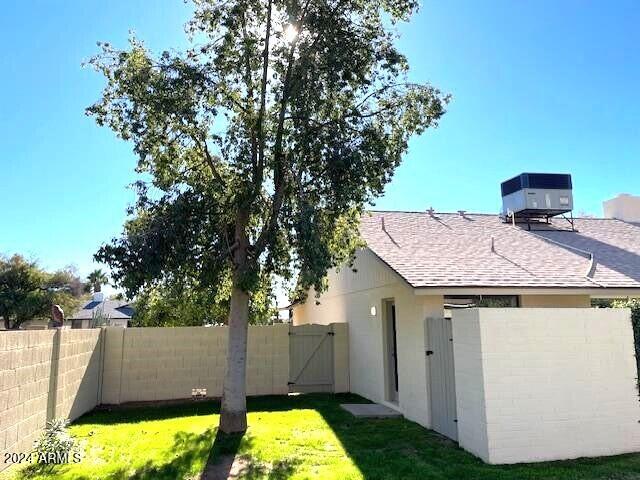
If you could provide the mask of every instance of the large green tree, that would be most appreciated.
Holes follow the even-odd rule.
[[[92,291],[96,293],[101,292],[102,285],[108,284],[108,278],[107,274],[100,269],[96,269],[90,273],[87,277],[87,281]]]
[[[231,283],[229,278],[223,279],[213,287],[201,287],[195,279],[181,278],[180,281],[173,281],[169,283],[160,283],[146,287],[137,294],[134,304],[135,312],[132,322],[132,326],[148,327],[201,326],[207,324],[223,324],[227,322],[229,310],[229,302]],[[249,313],[249,324],[265,324],[271,322],[277,316],[277,311],[273,305],[273,296],[270,283],[264,282],[262,288],[252,292]]]
[[[194,16],[186,26],[193,47],[184,52],[164,52],[154,56],[139,39],[131,38],[129,47],[121,51],[106,43],[100,44],[101,52],[89,62],[107,79],[101,98],[86,111],[125,140],[131,141],[139,163],[138,201],[122,237],[103,247],[97,257],[111,265],[118,282],[132,292],[159,279],[184,275],[197,276],[202,285],[214,285],[218,277],[230,276],[229,343],[220,422],[222,432],[246,430],[245,370],[248,315],[251,296],[264,276],[299,274],[299,285],[321,290],[327,270],[350,259],[358,242],[357,222],[365,205],[381,193],[399,163],[411,137],[438,123],[448,98],[431,86],[407,81],[408,62],[395,46],[395,22],[408,20],[417,8],[417,0],[194,0]]]
[[[30,261],[19,255],[14,255],[8,258],[0,256],[0,316],[3,320],[5,329],[17,329],[25,322],[36,319],[46,319],[51,318],[51,307],[57,303],[68,314],[79,306],[83,289],[83,284],[71,268],[49,273],[38,266],[36,262]]]

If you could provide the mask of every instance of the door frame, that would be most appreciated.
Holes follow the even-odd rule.
[[[399,397],[398,364],[397,345],[397,310],[394,298],[382,300],[382,322],[383,344],[384,372],[384,386],[385,390],[384,395],[385,400],[398,405]]]

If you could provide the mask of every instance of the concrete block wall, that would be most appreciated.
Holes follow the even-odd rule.
[[[101,398],[103,404],[116,404],[135,401],[150,401],[191,398],[193,388],[205,388],[209,397],[221,397],[226,364],[228,329],[224,327],[130,328],[107,327],[105,331],[105,357]],[[288,354],[288,325],[270,326],[249,326],[247,356],[247,395],[284,394],[288,392],[289,359]]]
[[[459,444],[468,451],[485,460],[489,458],[484,383],[482,364],[482,353],[480,337],[480,325],[475,316],[468,319],[463,315],[459,315],[457,311],[453,311],[454,319],[452,325],[454,344],[454,358],[458,436]]]
[[[49,330],[35,331],[25,332],[1,332],[0,337],[0,453],[4,459],[4,452],[20,452],[30,449],[47,419],[50,378],[55,332]],[[8,466],[0,462],[0,470]]]
[[[0,452],[28,452],[49,418],[76,418],[100,404],[119,404],[124,402],[166,400],[191,398],[193,388],[206,388],[209,397],[221,397],[225,371],[228,329],[224,327],[138,328],[107,327],[103,329],[75,329],[5,332],[0,333]],[[285,325],[249,326],[247,356],[247,395],[287,394],[289,377],[289,327]],[[334,327],[336,391],[349,391],[349,374],[347,325],[338,325]],[[8,466],[0,462],[0,470]]]
[[[60,339],[59,358],[57,365],[57,389],[55,397],[55,410],[52,416],[56,418],[68,418],[72,420],[92,409],[100,403],[99,392],[100,388],[102,367],[101,362],[101,333],[100,329],[59,330]]]
[[[30,449],[48,420],[55,418],[67,418],[74,419],[95,407],[98,401],[100,362],[100,330],[33,330],[31,331],[1,332],[0,337],[0,454],[26,452]],[[1,462],[0,470],[9,465]]]
[[[551,309],[524,308],[520,309],[472,309],[455,311],[453,315],[453,330],[459,437],[460,445],[490,463],[498,464],[566,459],[587,456],[598,456],[640,451],[640,405],[636,383],[637,371],[635,361],[630,312],[624,309]]]
[[[119,404],[120,402],[122,371],[123,366],[124,336],[125,328],[113,327],[107,327],[102,330],[103,334],[103,364],[102,375],[101,398],[101,403],[106,404]]]
[[[289,369],[289,325],[276,325],[274,326],[250,326],[249,330],[247,354],[247,395],[283,395],[288,393]],[[225,355],[226,353],[226,327],[225,329]]]

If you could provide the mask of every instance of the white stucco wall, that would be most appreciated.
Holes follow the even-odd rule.
[[[413,290],[401,278],[385,265],[370,251],[366,249],[358,252],[353,269],[347,267],[329,272],[329,288],[319,299],[319,306],[316,302],[312,291],[304,305],[295,306],[293,314],[293,325],[310,323],[325,324],[336,322],[349,322],[349,346],[350,390],[370,400],[383,403],[387,401],[385,378],[385,349],[383,337],[383,323],[384,301],[393,298],[396,308],[396,317],[399,387],[397,408],[409,419],[417,422],[426,427],[430,427],[430,408],[428,400],[428,381],[425,357],[425,319],[429,316],[443,316],[443,296],[416,296]],[[376,308],[376,316],[371,315],[371,307]]]
[[[429,373],[425,356],[427,341],[426,318],[443,316],[443,295],[416,295],[412,288],[367,248],[358,252],[354,266],[330,271],[328,275],[328,290],[316,300],[315,292],[311,291],[305,303],[293,308],[293,325],[349,322],[349,343],[350,391],[373,401],[383,403],[387,401],[385,348],[383,320],[385,300],[393,299],[396,306],[399,389],[397,408],[408,418],[429,428],[431,424],[431,410],[429,392]],[[521,296],[522,306],[569,307],[588,306],[590,302],[589,296],[543,295]],[[376,307],[376,316],[371,315],[371,307]]]
[[[454,311],[453,328],[459,438],[460,445],[489,463],[513,463],[608,455],[640,451],[640,406],[636,384],[637,375],[629,310],[621,309],[475,309]]]
[[[607,201],[603,202],[604,217],[609,218],[615,218],[629,222],[640,222],[640,196],[636,196],[627,194],[621,194],[616,197]]]
[[[591,308],[591,299],[589,295],[520,295],[520,306],[524,308]]]

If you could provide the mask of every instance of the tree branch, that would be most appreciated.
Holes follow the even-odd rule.
[[[212,156],[209,151],[206,141],[206,139],[203,139],[202,142],[194,135],[190,135],[200,150],[202,151],[205,156],[205,160],[211,171],[214,177],[219,183],[224,184],[224,180],[216,167]]]
[[[268,77],[269,51],[271,26],[272,0],[268,0],[267,20],[265,38],[265,45],[263,53],[263,68],[261,84],[260,103],[260,107],[257,122],[258,155],[257,162],[256,175],[254,179],[255,195],[259,191],[262,185],[264,166],[264,151],[265,147],[264,128],[264,119],[265,115]]]
[[[247,106],[245,113],[249,114],[253,117],[254,103],[254,89],[253,80],[251,72],[250,57],[251,51],[248,47],[248,37],[245,13],[243,12],[241,19],[242,30],[244,39],[244,60],[245,66],[244,79],[247,90],[247,96],[246,100]],[[257,171],[258,143],[255,130],[250,133],[251,137],[251,161],[254,179],[257,177]]]
[[[363,98],[352,110],[356,110],[360,108],[364,103],[372,97],[380,94],[390,89],[400,87],[405,87],[416,84],[409,82],[402,82],[398,83],[386,85],[370,93]]]
[[[274,148],[274,197],[271,208],[269,219],[265,222],[256,242],[252,253],[255,258],[259,257],[266,247],[269,237],[273,232],[277,225],[280,210],[284,201],[284,194],[286,186],[286,175],[284,169],[282,142],[284,134],[284,127],[288,102],[292,87],[291,80],[294,62],[294,56],[299,36],[296,37],[291,43],[287,60],[287,68],[283,85],[282,97],[279,111]],[[300,17],[299,28],[306,17],[310,1],[311,0],[307,0]]]

